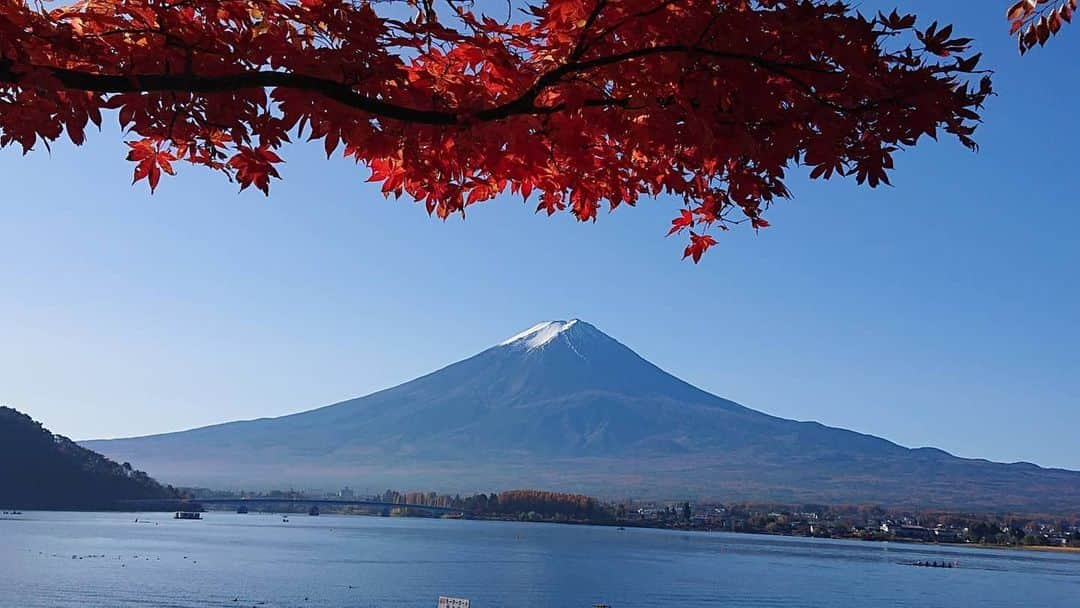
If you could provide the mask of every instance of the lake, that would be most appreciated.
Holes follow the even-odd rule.
[[[1080,555],[1069,554],[823,540],[731,534],[475,521],[292,515],[289,522],[268,514],[207,513],[203,521],[176,521],[168,514],[32,513],[0,521],[0,605],[7,607],[237,606],[295,607],[434,607],[439,594],[471,598],[473,607],[590,607],[599,601],[620,607],[789,607],[810,608],[856,607],[981,608],[1029,606],[1075,606],[1080,599]],[[957,561],[955,569],[918,568],[905,564],[917,560]]]

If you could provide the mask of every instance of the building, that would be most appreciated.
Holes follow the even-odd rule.
[[[942,543],[960,543],[963,539],[959,530],[939,526],[933,530],[935,541]]]
[[[934,540],[934,533],[931,529],[921,526],[891,522],[886,522],[881,525],[881,530],[886,533],[893,535],[896,539],[930,540]]]

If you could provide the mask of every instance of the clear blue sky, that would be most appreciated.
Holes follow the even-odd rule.
[[[80,439],[163,432],[223,421],[300,411],[396,384],[483,349],[540,320],[580,316],[656,363],[700,387],[769,413],[865,431],[911,446],[934,445],[962,455],[1080,469],[1080,210],[1075,192],[1080,26],[1073,25],[1055,44],[1021,60],[1005,33],[1004,2],[910,2],[926,16],[956,23],[959,32],[976,36],[1001,94],[990,102],[976,155],[951,141],[925,143],[899,157],[893,188],[871,190],[847,182],[790,181],[797,198],[773,208],[768,231],[725,234],[699,267],[680,260],[682,239],[662,237],[678,204],[663,199],[601,217],[595,225],[579,225],[568,216],[546,219],[508,198],[473,209],[466,221],[429,219],[419,205],[384,200],[352,163],[324,160],[317,146],[294,145],[269,199],[190,166],[150,197],[144,185],[130,187],[131,169],[114,128],[93,137],[81,151],[64,145],[22,157],[17,150],[0,151],[0,287],[0,401],[28,412],[54,430]]]

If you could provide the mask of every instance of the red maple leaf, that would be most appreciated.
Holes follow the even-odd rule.
[[[409,197],[442,219],[507,191],[523,198],[540,190],[538,210],[550,215],[567,210],[581,221],[595,221],[602,207],[634,206],[644,197],[668,195],[685,207],[670,226],[669,235],[706,223],[724,231],[748,215],[754,228],[768,226],[759,213],[789,193],[783,181],[793,165],[804,164],[812,177],[850,176],[872,187],[889,181],[893,152],[947,132],[972,149],[980,109],[993,87],[977,70],[979,55],[947,24],[922,25],[914,15],[864,15],[848,4],[829,0],[540,0],[518,19],[507,22],[465,10],[424,10],[407,22],[378,3],[347,0],[188,0],[85,0],[40,11],[37,1],[3,0],[0,4],[0,146],[17,145],[27,151],[66,135],[81,145],[87,123],[100,124],[103,111],[112,111],[135,139],[128,145],[136,182],[145,178],[153,191],[178,160],[210,168],[267,194],[284,146],[295,139],[319,140],[328,156],[338,150],[367,168],[386,196]],[[1018,3],[1008,12],[1024,47],[1044,42],[1072,18],[1075,0]],[[692,234],[687,256],[697,260],[712,243],[711,237]]]

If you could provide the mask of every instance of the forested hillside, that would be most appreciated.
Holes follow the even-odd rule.
[[[7,508],[34,509],[116,509],[117,501],[135,499],[174,498],[178,493],[170,486],[163,486],[142,471],[136,470],[128,463],[119,464],[64,437],[53,434],[28,416],[8,407],[0,406],[0,506]]]

